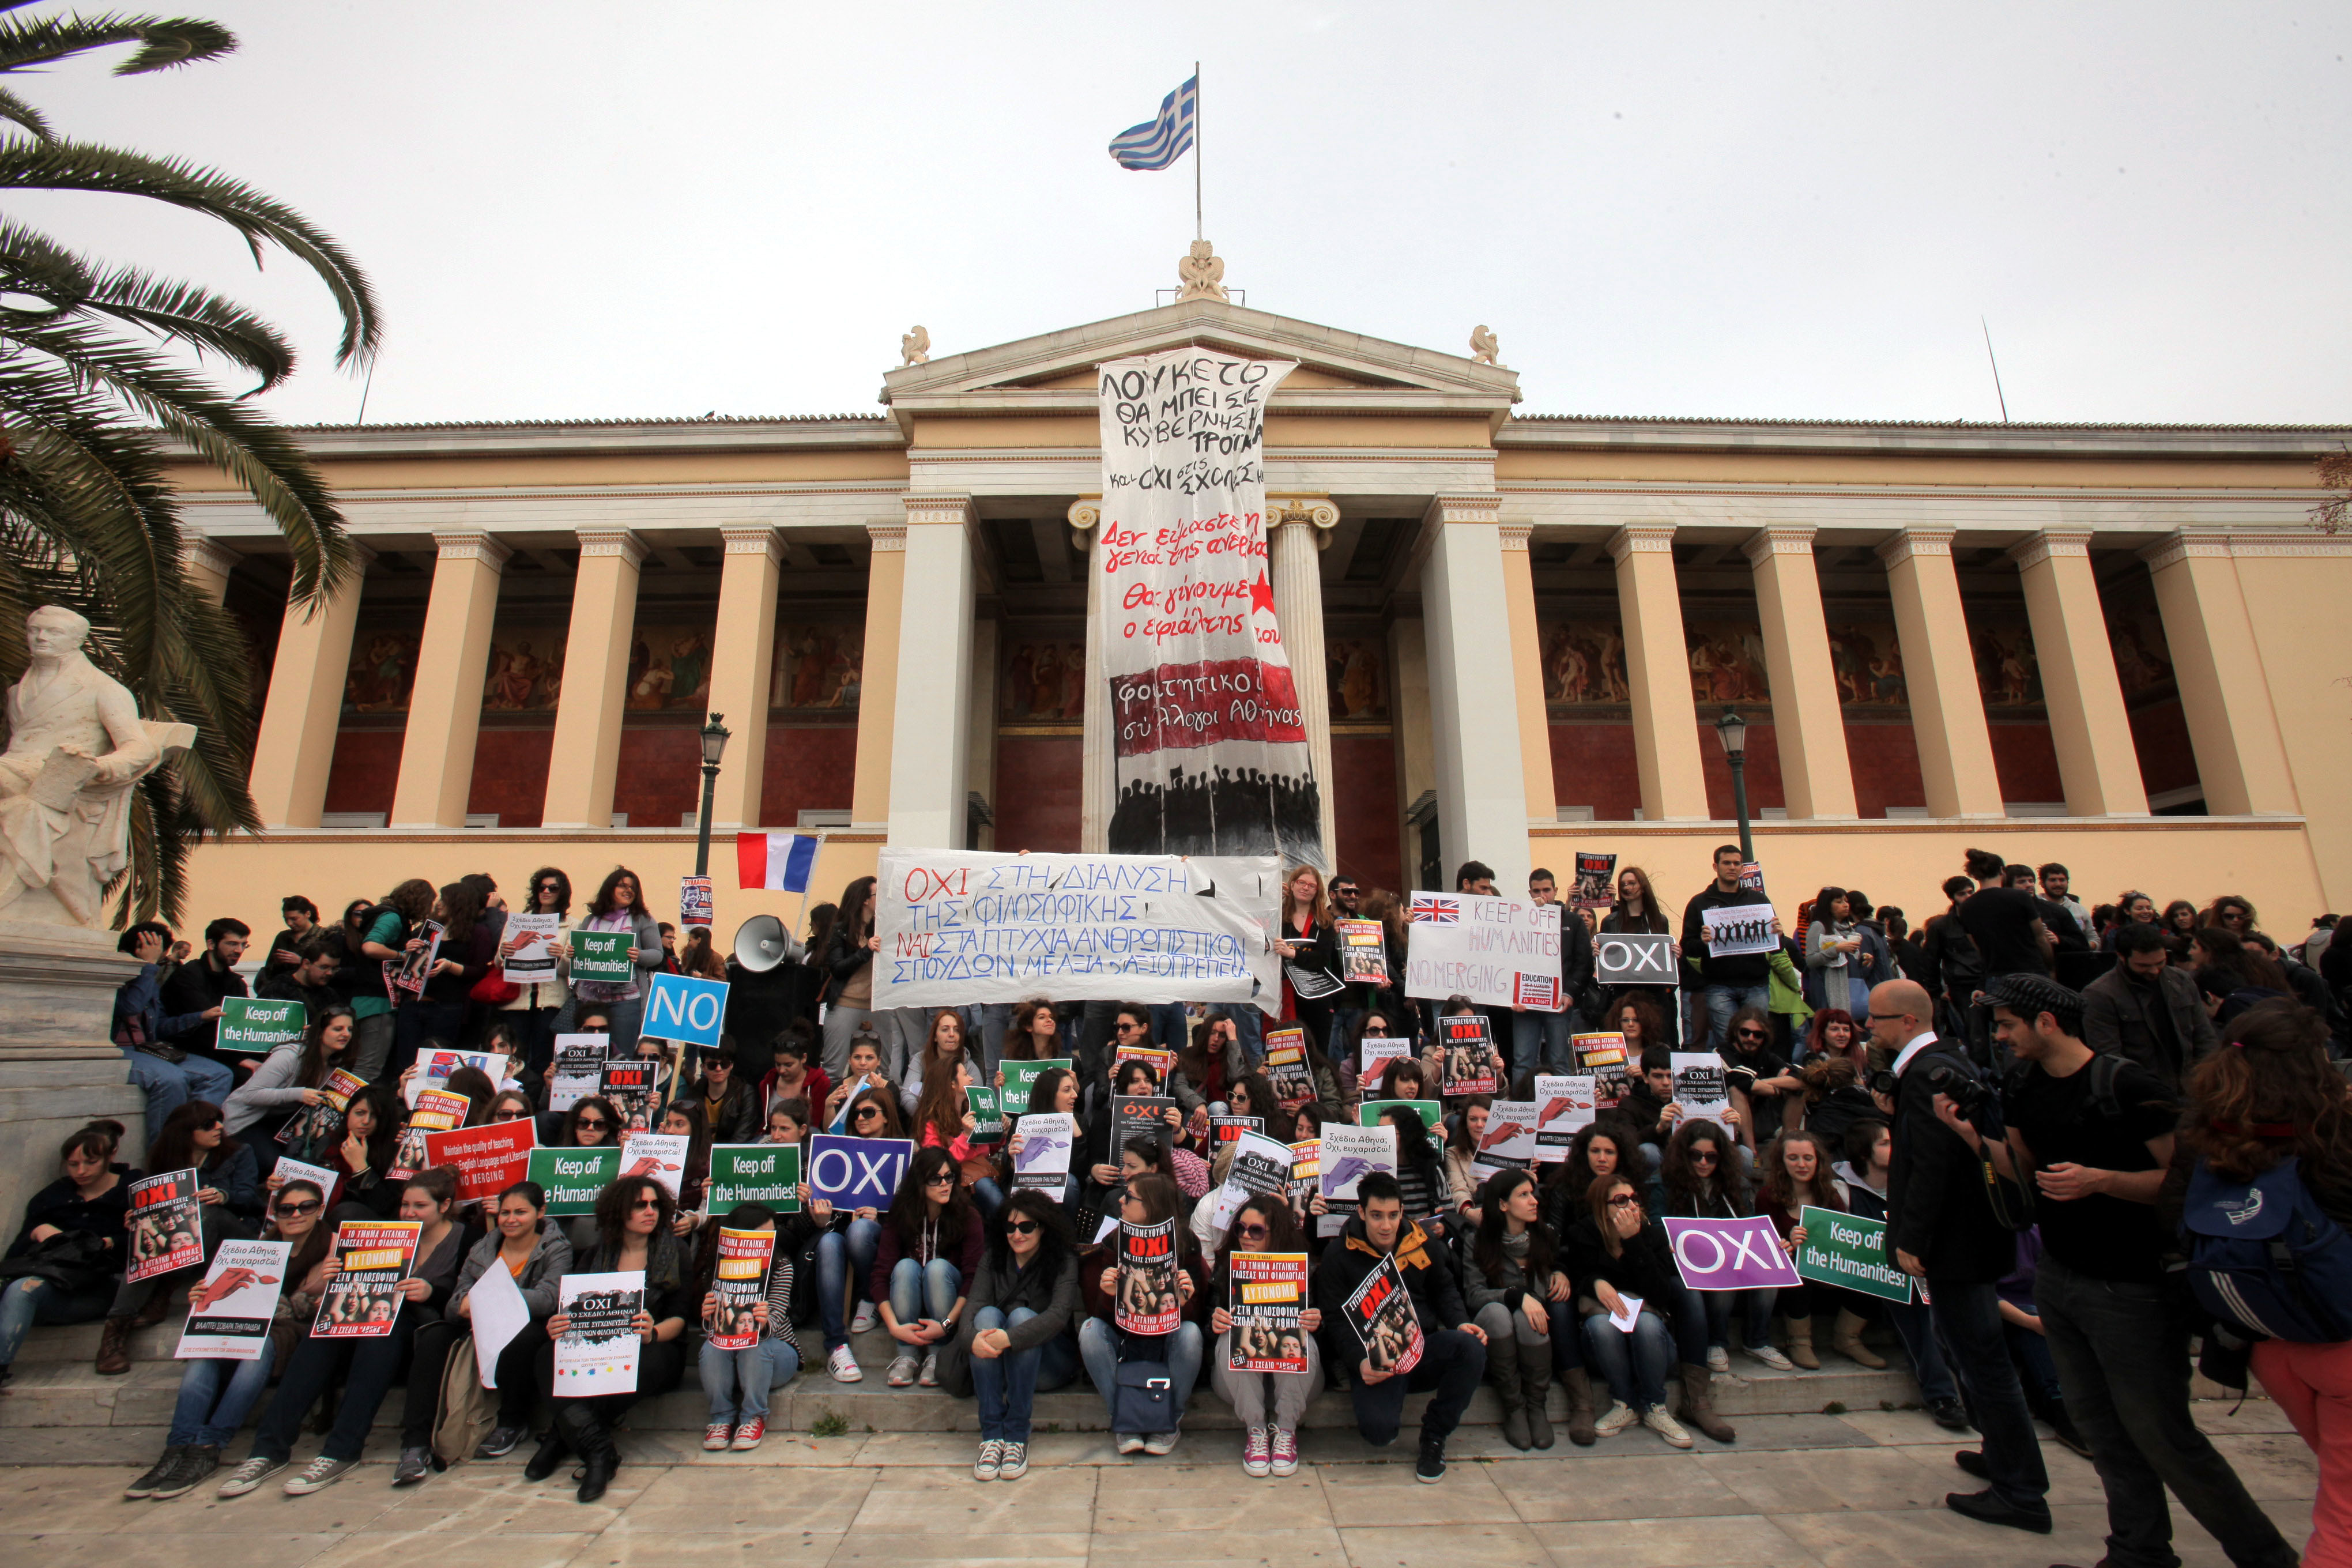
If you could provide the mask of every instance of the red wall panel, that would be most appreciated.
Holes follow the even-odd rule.
[[[1083,737],[1074,734],[998,736],[993,845],[998,851],[1076,852],[1081,847]]]
[[[633,826],[678,826],[684,816],[698,808],[700,789],[700,752],[698,727],[625,728],[620,742],[614,812],[625,815]]]
[[[2051,731],[2046,721],[1994,721],[1990,726],[1993,755],[2003,802],[2060,802],[2064,798]]]
[[[857,730],[852,726],[783,726],[772,722],[768,730],[761,793],[761,821],[763,826],[788,827],[795,826],[801,810],[847,810],[852,805]]]
[[[339,733],[331,761],[324,807],[327,812],[391,812],[404,735],[399,729],[344,730]]]
[[[2199,784],[2200,780],[2182,707],[2175,698],[2130,711],[2129,718],[2145,788],[2152,795]]]
[[[536,827],[542,824],[544,797],[551,764],[553,733],[551,729],[484,729],[478,732],[467,805],[468,813],[497,813],[500,827]]]
[[[1558,805],[1591,805],[1596,820],[1630,821],[1641,802],[1633,725],[1628,722],[1557,722],[1548,725],[1554,774],[1554,791]]]
[[[1397,772],[1394,739],[1388,735],[1334,735],[1331,740],[1336,843],[1334,862],[1339,871],[1355,878],[1362,888],[1376,886],[1404,891],[1399,856],[1402,818],[1397,797]]]
[[[1845,731],[1859,816],[1883,817],[1890,806],[1924,807],[1926,799],[1915,731],[1908,722],[1846,723]]]

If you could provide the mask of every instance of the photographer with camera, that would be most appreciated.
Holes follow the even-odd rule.
[[[1958,1462],[1990,1483],[1983,1492],[1947,1494],[1948,1508],[1979,1521],[2046,1534],[2052,1529],[2047,1474],[2021,1387],[2007,1351],[1995,1285],[2015,1264],[2015,1235],[1995,1209],[1982,1159],[1936,1112],[1938,1092],[1962,1103],[1998,1130],[1998,1105],[1958,1042],[1939,1039],[1930,1026],[1934,1001],[1916,981],[1881,983],[1871,994],[1869,1023],[1873,1044],[1893,1054],[1893,1151],[1888,1180],[1888,1247],[1898,1268],[1927,1282],[1932,1320],[1983,1437],[1982,1452]]]
[[[2021,1066],[2001,1093],[2005,1139],[1967,1120],[1952,1096],[1936,1095],[1935,1112],[1948,1129],[2034,1196],[2042,1243],[2032,1294],[2071,1415],[2088,1443],[2109,1501],[2108,1563],[2117,1564],[2174,1564],[2167,1485],[2241,1568],[2286,1568],[2297,1556],[2192,1418],[2189,1404],[2189,1325],[2162,1282],[2168,1241],[2155,1206],[2173,1155],[2179,1111],[2166,1085],[2149,1069],[2117,1053],[2095,1053],[2083,1038],[2083,997],[2042,977],[2012,973],[1989,981],[1985,993],[2000,1040]]]

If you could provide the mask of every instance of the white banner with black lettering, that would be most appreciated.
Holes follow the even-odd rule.
[[[1410,900],[1405,993],[1408,996],[1441,999],[1460,994],[1475,1004],[1558,1012],[1566,1006],[1560,995],[1561,970],[1560,906],[1498,897],[1414,892]]]

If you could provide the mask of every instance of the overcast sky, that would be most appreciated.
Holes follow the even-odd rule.
[[[79,65],[23,83],[68,133],[209,163],[292,203],[349,245],[376,282],[386,330],[367,422],[867,412],[906,328],[925,323],[940,355],[1150,307],[1192,235],[1192,168],[1127,173],[1104,150],[1202,60],[1207,231],[1252,307],[1456,353],[1489,322],[1535,413],[1998,419],[1979,317],[1987,318],[2016,420],[2352,423],[2350,7],[2337,4],[2042,5],[1122,5],[386,4],[189,2],[241,36],[236,56],[166,75],[117,79]],[[307,368],[270,403],[283,419],[344,423],[360,411],[360,381],[330,370],[334,322],[323,292],[281,256],[257,277],[227,231],[108,197],[9,202],[89,252],[209,281],[274,314],[309,350]]]

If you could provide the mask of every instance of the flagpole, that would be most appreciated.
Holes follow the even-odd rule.
[[[1204,234],[1202,214],[1202,120],[1200,85],[1200,61],[1195,61],[1195,117],[1193,147],[1196,180],[1196,240],[1202,238]]]

